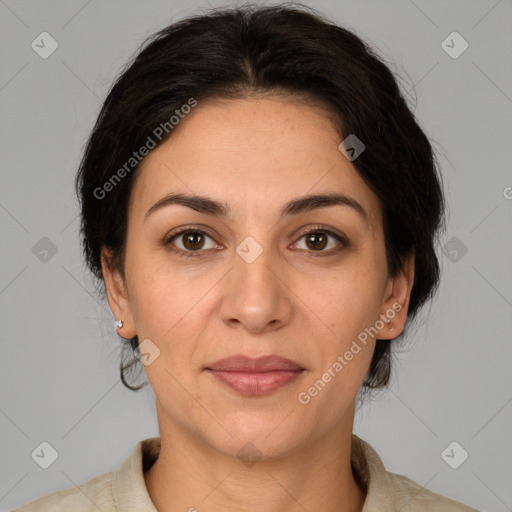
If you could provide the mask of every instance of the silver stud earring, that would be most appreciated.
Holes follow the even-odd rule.
[[[117,328],[119,328],[120,329],[123,325],[123,321],[121,320],[116,320],[115,324]]]

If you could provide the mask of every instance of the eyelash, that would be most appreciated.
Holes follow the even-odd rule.
[[[309,230],[302,233],[297,241],[298,241],[308,235],[320,233],[329,235],[341,243],[341,246],[327,251],[306,251],[307,257],[323,257],[330,256],[349,246],[349,244],[346,238],[333,232],[321,225],[317,225]],[[195,229],[188,227],[176,232],[170,233],[165,239],[163,243],[166,248],[171,251],[185,257],[202,257],[206,251],[205,250],[191,251],[184,251],[175,247],[171,242],[176,238],[187,233],[197,233],[213,239],[208,233],[200,229]]]

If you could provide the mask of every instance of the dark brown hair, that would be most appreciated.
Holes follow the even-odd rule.
[[[114,83],[105,101],[86,146],[76,179],[76,189],[81,205],[81,230],[86,263],[102,287],[101,250],[104,245],[112,250],[112,263],[123,275],[127,220],[127,207],[138,166],[126,167],[134,152],[145,145],[158,126],[169,127],[160,139],[152,137],[157,146],[173,134],[168,120],[193,98],[197,102],[218,98],[242,98],[257,94],[288,94],[309,98],[327,106],[339,122],[340,140],[352,133],[366,145],[365,151],[352,162],[359,174],[380,199],[383,208],[384,230],[389,276],[397,276],[406,256],[415,251],[415,277],[408,310],[408,325],[423,304],[433,296],[439,281],[439,264],[435,251],[436,235],[444,223],[444,198],[436,158],[429,140],[416,121],[392,73],[382,58],[354,33],[331,22],[312,9],[298,4],[264,7],[248,4],[241,7],[215,10],[174,23],[148,38]],[[405,331],[393,341],[378,340],[363,388],[376,389],[388,384],[391,368],[391,345],[404,336]],[[139,345],[135,336],[127,341],[120,368],[122,382],[131,389],[141,389],[126,382],[124,372],[138,364],[133,352]]]

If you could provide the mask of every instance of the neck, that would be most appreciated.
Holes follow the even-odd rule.
[[[307,510],[322,510],[326,512],[361,512],[365,498],[365,492],[357,485],[352,471],[350,458],[352,425],[339,427],[290,455],[272,459],[264,458],[258,460],[242,459],[221,453],[195,436],[189,431],[174,424],[161,429],[161,450],[157,460],[144,476],[149,495],[159,512],[196,511],[206,510],[213,512],[238,509],[247,512],[259,512],[263,509],[267,512],[303,512]]]

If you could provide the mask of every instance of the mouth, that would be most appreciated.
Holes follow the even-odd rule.
[[[296,380],[306,370],[297,363],[279,356],[263,356],[255,359],[244,356],[234,356],[222,359],[204,369],[212,375],[223,384],[240,393],[246,395],[261,396],[272,392]]]

